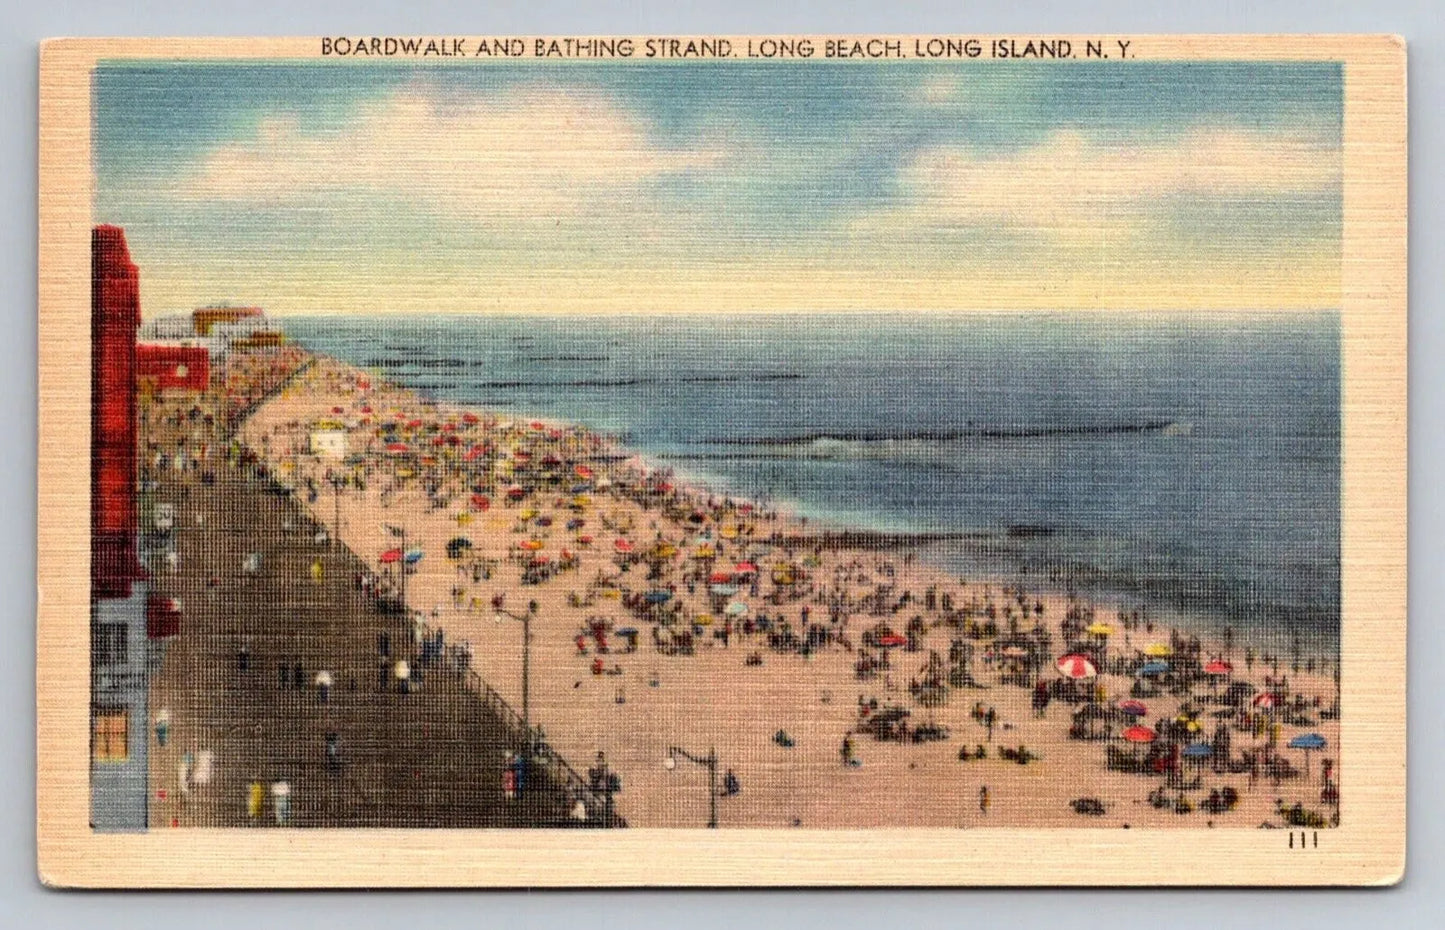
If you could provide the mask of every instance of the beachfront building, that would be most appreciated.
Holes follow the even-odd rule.
[[[206,347],[175,344],[140,343],[136,347],[137,371],[138,382],[149,390],[158,391],[179,391],[204,392],[209,385],[210,353]]]
[[[122,229],[103,225],[93,229],[92,254],[91,649],[91,825],[100,831],[140,831],[147,827],[149,718],[148,695],[147,575],[140,562],[137,481],[137,367],[136,334],[139,324],[138,269],[131,261]]]

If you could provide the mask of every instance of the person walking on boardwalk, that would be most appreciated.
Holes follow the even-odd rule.
[[[247,814],[250,821],[255,822],[261,817],[264,801],[264,789],[260,781],[253,781],[249,784],[247,796]]]
[[[979,807],[981,814],[987,816],[991,802],[988,786],[984,785],[979,788]]]

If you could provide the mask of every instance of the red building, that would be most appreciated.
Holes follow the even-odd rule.
[[[92,596],[98,598],[129,598],[133,581],[146,577],[137,557],[137,464],[136,333],[140,322],[138,270],[131,260],[122,228],[102,224],[92,230],[92,351],[91,554]]]
[[[150,381],[157,390],[185,390],[202,392],[207,389],[209,382],[209,351],[204,347],[140,344],[136,346],[137,374],[140,381]]]

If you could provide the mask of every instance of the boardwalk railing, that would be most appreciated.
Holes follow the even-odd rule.
[[[616,814],[606,786],[597,789],[540,737],[540,729],[532,726],[531,733],[521,715],[470,666],[461,666],[466,686],[478,697],[484,708],[500,721],[508,733],[513,747],[526,752],[529,764],[540,766],[554,786],[568,798],[581,800],[587,810],[587,823],[607,827],[619,828],[627,826],[625,820]],[[413,622],[419,625],[424,641],[431,641],[439,632],[418,615],[414,615]],[[470,644],[462,641],[452,643],[462,648],[463,654],[471,656]]]

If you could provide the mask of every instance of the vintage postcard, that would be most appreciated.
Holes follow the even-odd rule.
[[[1404,869],[1406,554],[1406,51],[1398,37],[934,36],[501,37],[462,36],[53,41],[42,48],[40,118],[39,871],[63,886],[1390,884]]]

